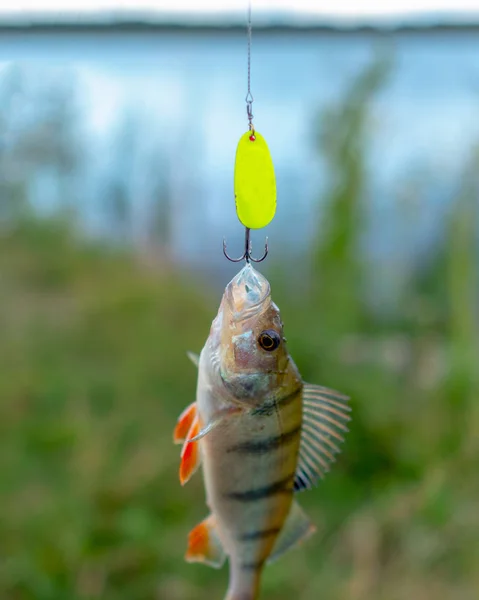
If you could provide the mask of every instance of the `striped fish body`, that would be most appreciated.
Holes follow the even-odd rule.
[[[297,466],[301,432],[302,414],[302,385],[296,381],[296,390],[285,393],[280,399],[266,399],[263,405],[227,420],[200,441],[200,446],[208,506],[215,517],[218,535],[230,562],[230,587],[228,599],[240,599],[244,600],[256,598],[261,571],[272,550],[290,511],[293,498],[293,487]],[[207,389],[198,392],[198,409],[200,420],[208,417],[209,407],[215,403]]]
[[[227,286],[219,310],[199,359],[193,358],[198,367],[197,398],[181,415],[174,432],[174,441],[183,444],[180,467],[180,482],[185,484],[201,464],[210,515],[190,532],[186,560],[220,567],[228,557],[230,565],[230,581],[226,600],[257,600],[262,570],[266,562],[275,559],[316,530],[293,497],[295,492],[310,488],[323,476],[339,450],[337,444],[348,420],[346,398],[337,392],[302,382],[300,375],[287,350],[279,310],[271,300],[269,283],[248,264]]]

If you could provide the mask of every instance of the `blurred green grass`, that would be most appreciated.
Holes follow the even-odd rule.
[[[181,489],[177,475],[179,451],[171,442],[176,416],[195,396],[196,372],[184,353],[201,349],[220,300],[199,277],[181,272],[169,262],[145,263],[135,253],[86,240],[68,218],[38,219],[24,206],[2,226],[0,241],[0,472],[0,598],[8,600],[185,600],[222,599],[227,585],[227,569],[217,571],[182,561],[189,530],[207,514],[201,476]],[[290,350],[305,379],[341,390],[352,397],[353,422],[337,464],[317,490],[300,495],[300,501],[319,528],[313,539],[266,569],[261,600],[430,600],[476,600],[479,596],[479,478],[476,465],[479,452],[479,397],[477,200],[479,155],[473,153],[452,206],[447,226],[434,251],[412,267],[394,306],[385,312],[368,299],[370,267],[359,250],[364,231],[368,177],[363,149],[368,146],[369,108],[384,76],[384,66],[379,64],[362,74],[323,122],[326,126],[318,138],[334,183],[323,205],[323,233],[312,250],[313,259],[301,285],[291,285],[295,265],[270,265],[273,298],[281,309]]]
[[[0,598],[134,598],[173,597],[176,584],[179,597],[194,597],[178,578],[178,564],[182,564],[183,545],[196,502],[198,518],[203,508],[197,499],[199,488],[181,491],[177,478],[178,450],[172,446],[172,428],[177,414],[195,395],[195,372],[185,355],[186,348],[197,348],[208,329],[211,313],[201,295],[192,293],[171,269],[154,273],[135,265],[128,256],[119,255],[76,241],[73,232],[62,222],[23,222],[1,240],[2,308],[0,353],[4,376],[1,381],[0,426],[0,461],[2,504],[0,520]]]
[[[207,513],[200,476],[181,489],[177,480],[178,449],[172,445],[171,434],[177,415],[194,396],[196,372],[185,356],[185,349],[200,349],[219,301],[168,266],[147,267],[131,257],[81,240],[65,222],[26,219],[13,226],[0,242],[1,309],[0,458],[2,510],[0,516],[0,597],[15,600],[42,600],[99,598],[116,600],[156,598],[186,600],[223,597],[228,572],[183,563],[187,531]],[[398,331],[367,325],[359,340],[320,336],[327,311],[319,311],[278,285],[275,297],[282,310],[291,350],[306,378],[341,389],[352,396],[354,419],[341,459],[318,490],[300,496],[301,502],[318,525],[319,532],[312,540],[266,570],[262,598],[313,600],[317,598],[476,598],[479,585],[477,438],[477,396],[464,397],[464,385],[472,395],[474,382],[467,376],[458,395],[442,376],[430,383],[421,381],[439,342],[419,321],[413,333],[401,326],[408,356],[404,370],[383,357]]]

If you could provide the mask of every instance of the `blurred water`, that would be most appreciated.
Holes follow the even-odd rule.
[[[267,139],[275,162],[278,184],[278,215],[268,231],[275,245],[282,232],[289,252],[303,250],[318,226],[312,217],[312,206],[328,181],[328,174],[315,146],[317,116],[344,94],[351,79],[379,53],[392,52],[395,64],[387,85],[377,100],[370,132],[369,165],[372,184],[370,195],[373,230],[368,238],[369,248],[382,253],[391,251],[391,232],[386,224],[395,217],[396,199],[408,182],[425,176],[430,184],[428,206],[418,213],[417,243],[426,244],[454,187],[461,167],[479,133],[476,89],[479,76],[479,37],[471,32],[400,33],[380,36],[372,33],[328,34],[296,31],[286,32],[260,32],[254,34],[252,79],[255,124]],[[140,231],[148,212],[142,208],[146,175],[138,170],[147,154],[162,174],[171,205],[171,242],[173,255],[198,263],[222,261],[217,248],[224,233],[235,247],[241,243],[242,233],[235,218],[233,196],[233,167],[236,142],[245,129],[246,39],[242,33],[217,30],[99,31],[4,32],[0,39],[1,64],[18,63],[41,74],[66,67],[77,79],[87,141],[86,174],[79,196],[92,226],[105,228],[101,207],[102,173],[114,167],[115,135],[129,114],[136,124],[135,156],[140,165],[127,163],[125,175],[135,182],[135,202]],[[36,201],[46,203],[48,194],[42,193]]]

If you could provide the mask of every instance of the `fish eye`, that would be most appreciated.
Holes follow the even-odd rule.
[[[278,348],[281,341],[280,335],[274,330],[265,330],[259,335],[258,340],[259,345],[266,351],[271,352]]]

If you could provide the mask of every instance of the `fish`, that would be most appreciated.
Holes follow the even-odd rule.
[[[334,390],[304,382],[287,349],[280,312],[271,297],[270,283],[247,262],[226,287],[207,340],[199,356],[189,355],[198,368],[196,400],[181,413],[174,431],[174,442],[182,445],[179,473],[180,483],[184,486],[201,466],[210,514],[189,533],[185,560],[220,568],[228,558],[230,572],[228,589],[225,600],[257,600],[264,566],[307,539],[317,529],[296,501],[296,493],[315,487],[334,461],[350,419],[348,397]]]

